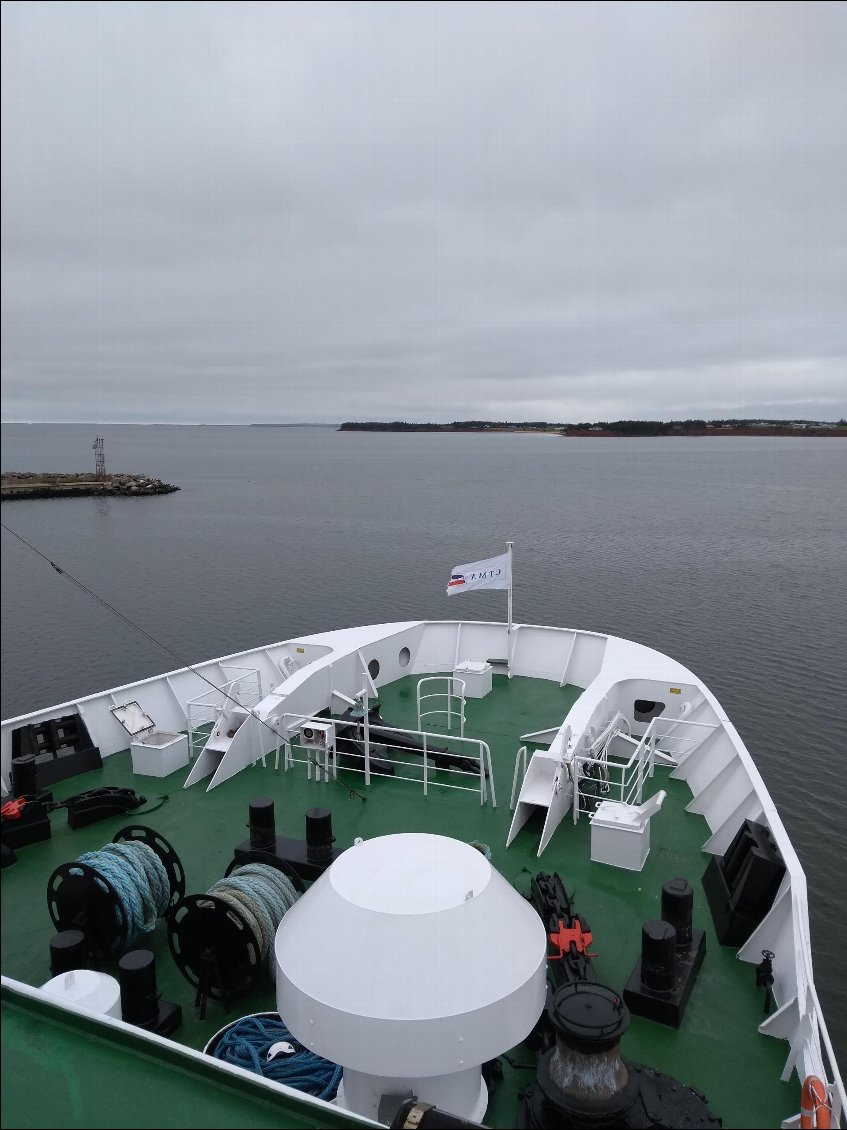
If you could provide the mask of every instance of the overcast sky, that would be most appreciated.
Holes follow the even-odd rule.
[[[847,5],[840,3],[577,4],[487,3],[63,3],[2,4],[3,418],[9,420],[228,422],[486,418],[553,420],[754,416],[836,419],[847,414]]]

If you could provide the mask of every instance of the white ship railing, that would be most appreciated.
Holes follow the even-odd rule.
[[[652,745],[651,760],[654,764],[657,759],[667,764],[678,764],[693,753],[712,732],[718,728],[718,724],[694,721],[678,718],[657,717],[652,719],[641,739],[641,743]],[[678,728],[695,727],[695,732],[689,736],[677,732]]]
[[[619,728],[624,716],[617,714],[593,741],[586,752],[575,757],[574,788],[574,821],[581,813],[591,811],[595,800],[610,799],[637,806],[642,802],[644,781],[653,775],[657,759],[667,765],[677,765],[695,751],[711,732],[718,728],[717,724],[676,719],[653,718],[639,741],[629,735],[629,727]],[[679,727],[695,727],[697,732],[691,737],[675,732]],[[634,746],[628,757],[624,757],[619,748]],[[581,782],[593,782],[587,791],[582,789]]]
[[[453,676],[429,676],[418,681],[416,694],[417,700],[417,722],[418,730],[423,730],[422,721],[426,717],[446,715],[446,727],[448,734],[452,729],[453,713],[458,716],[460,725],[459,732],[461,737],[464,737],[466,697],[465,697],[466,681]],[[446,699],[446,707],[431,707],[422,712],[421,705],[425,701]],[[426,684],[445,684],[445,690],[434,690],[422,695],[422,687]],[[457,708],[453,706],[454,699],[458,704]]]
[[[515,763],[510,801],[510,811],[514,811],[516,800],[521,784],[526,776],[527,766],[528,747],[525,745],[518,749],[515,759]]]
[[[232,672],[242,672],[229,679],[226,683],[188,701],[185,707],[189,733],[189,747],[192,760],[203,748],[219,717],[236,706],[243,707],[249,714],[262,699],[261,673],[256,669],[231,665],[222,668],[225,674]]]
[[[580,814],[593,812],[596,802],[607,799],[614,800],[633,805],[641,805],[645,778],[652,776],[654,749],[650,742],[635,743],[628,735],[615,730],[607,737],[601,750],[593,756],[586,753],[578,754],[573,758],[574,810],[574,824],[578,819]],[[614,749],[615,743],[626,743],[632,751],[626,759]],[[590,783],[587,788],[583,788],[584,783]]]
[[[366,720],[352,722],[345,719],[342,725],[353,727],[356,737],[336,739],[332,749],[320,750],[304,746],[299,740],[299,727],[310,724],[325,725],[329,722],[339,723],[339,719],[329,719],[324,716],[310,716],[283,714],[277,723],[280,734],[288,734],[277,747],[275,764],[278,769],[280,749],[283,753],[283,768],[286,772],[296,764],[306,764],[310,780],[314,769],[317,781],[336,776],[338,771],[337,741],[357,741],[363,746],[362,767],[349,764],[353,755],[340,754],[346,759],[342,771],[362,774],[369,785],[371,776],[378,775],[373,765],[374,760],[388,762],[395,768],[391,778],[421,785],[425,796],[431,786],[478,793],[481,806],[488,802],[496,808],[496,797],[491,753],[487,743],[479,739],[451,736],[451,746],[457,743],[463,748],[450,751],[475,763],[477,767],[472,774],[464,770],[449,768],[432,768],[428,759],[441,753],[438,747],[444,740],[445,734],[390,726],[392,731],[420,742],[422,751],[413,761],[408,758],[413,751],[381,740],[376,742],[370,740]],[[467,778],[474,777],[479,783],[474,786],[452,783],[436,777],[436,773]],[[413,774],[405,775],[410,770],[415,770]]]
[[[808,908],[805,876],[795,870],[796,857],[790,851],[785,858],[788,873],[770,911],[739,951],[739,959],[751,962],[759,961],[762,948],[777,947],[775,966],[793,963],[794,982],[787,999],[776,996],[778,1007],[759,1026],[759,1032],[788,1041],[789,1051],[781,1076],[782,1081],[788,1082],[794,1073],[800,1083],[810,1075],[819,1077],[826,1085],[832,1113],[831,1122],[832,1127],[844,1127],[847,1108],[847,1096],[814,984],[808,930]],[[787,1130],[795,1130],[801,1126],[798,1088],[798,1113],[781,1124]]]
[[[687,809],[704,816],[713,834],[703,849],[720,855],[727,848],[727,836],[743,818],[765,821],[788,871],[768,913],[738,951],[739,960],[758,965],[765,948],[775,953],[773,993],[777,1008],[760,1023],[759,1032],[788,1042],[789,1052],[780,1078],[786,1083],[797,1073],[797,1114],[781,1123],[786,1129],[800,1127],[800,1087],[807,1076],[817,1076],[826,1083],[832,1110],[832,1126],[844,1126],[847,1097],[813,981],[807,885],[804,871],[782,822],[748,750],[740,740],[730,722],[724,719],[718,728],[724,730],[724,742],[704,744],[698,757],[685,756],[671,776],[687,782],[694,796]],[[728,793],[738,800],[737,806],[728,809],[724,798]],[[695,724],[672,719],[678,724]]]

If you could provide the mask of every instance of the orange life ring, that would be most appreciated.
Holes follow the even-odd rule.
[[[800,1124],[802,1130],[829,1130],[831,1123],[831,1110],[825,1084],[817,1076],[808,1076],[803,1083],[801,1101]]]

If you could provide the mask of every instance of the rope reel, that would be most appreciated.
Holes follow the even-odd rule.
[[[86,853],[74,861],[62,864],[54,870],[47,884],[48,910],[57,931],[81,930],[85,935],[91,955],[98,959],[118,956],[141,937],[154,929],[158,918],[165,916],[185,894],[185,871],[178,855],[166,839],[153,829],[133,824],[118,831],[111,842],[99,850]]]
[[[224,877],[203,894],[191,894],[182,898],[169,918],[168,939],[173,958],[183,975],[196,990],[195,1004],[200,1007],[200,1018],[204,1018],[207,998],[221,1000],[227,1008],[230,1000],[241,998],[250,992],[266,961],[273,962],[273,943],[280,920],[304,890],[303,882],[291,867],[268,852],[251,850],[240,855],[228,867]]]

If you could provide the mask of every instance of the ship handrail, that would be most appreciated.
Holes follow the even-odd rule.
[[[845,1126],[844,1116],[847,1112],[847,1094],[826,1025],[813,977],[810,939],[808,929],[809,920],[808,893],[805,875],[801,870],[800,881],[795,889],[795,875],[790,875],[791,898],[794,927],[803,938],[798,969],[802,968],[805,1005],[795,1032],[795,1039],[801,1046],[796,1048],[789,1037],[790,1051],[782,1077],[789,1078],[792,1066],[796,1071],[800,1083],[808,1074],[818,1074],[825,1080],[832,1105],[833,1126]],[[807,1041],[802,1039],[806,1028],[810,1029]],[[799,1062],[802,1056],[805,1061],[801,1070]]]
[[[659,741],[666,742],[670,739],[689,743],[689,748],[683,751],[678,755],[670,754],[677,764],[682,760],[690,756],[710,734],[704,734],[698,741],[696,737],[687,738],[682,735],[672,733],[676,728],[682,726],[690,726],[702,728],[711,732],[719,728],[717,723],[711,723],[689,720],[685,718],[666,718],[659,716],[652,719],[640,740],[640,745],[651,744],[650,758],[651,764],[651,776]],[[658,734],[659,726],[662,722],[668,726],[668,731],[664,734]],[[663,751],[667,754],[671,751]]]
[[[458,700],[459,706],[456,712],[459,717],[460,725],[459,736],[464,737],[466,701],[466,681],[451,675],[438,675],[424,677],[418,681],[416,690],[417,708],[417,722],[418,730],[422,730],[422,718],[437,715],[447,715],[447,733],[449,734],[452,728],[453,700]],[[446,707],[434,707],[421,712],[421,704],[427,700],[444,698],[448,701]],[[446,683],[446,690],[440,691],[433,691],[426,694],[421,693],[422,685],[430,683]],[[461,689],[457,692],[453,689],[457,686]]]
[[[490,798],[491,808],[497,808],[492,758],[489,745],[481,739],[449,735],[450,743],[460,743],[478,749],[478,754],[464,753],[460,755],[478,763],[480,805],[484,805]],[[442,733],[408,729],[392,725],[384,727],[398,734],[414,738],[422,742],[421,758],[422,778],[394,775],[394,779],[423,785],[423,792],[426,796],[430,785],[462,791],[478,791],[462,785],[452,785],[444,781],[432,781],[426,755],[435,751],[427,748],[427,741],[443,742],[448,735]],[[317,715],[307,716],[284,713],[276,721],[285,747],[283,763],[286,770],[295,763],[313,763],[311,759],[299,759],[294,757],[292,751],[294,732],[303,723],[325,724],[329,721],[337,723],[341,719]],[[345,765],[345,771],[363,774],[368,784],[371,772],[368,755],[363,769]],[[403,750],[403,746],[394,746],[389,742],[381,740],[372,743],[382,748]],[[445,768],[441,772],[466,775],[464,771]],[[344,722],[365,729],[365,718],[360,722]],[[336,755],[333,750],[332,764],[333,772],[337,771]],[[411,765],[415,763],[399,760],[392,763],[400,765]],[[328,773],[329,762],[320,767]]]
[[[844,1117],[847,1112],[847,1096],[814,984],[812,964],[807,883],[804,870],[755,762],[731,722],[721,710],[710,691],[703,687],[732,748],[732,759],[717,772],[724,772],[736,758],[743,770],[760,807],[759,819],[765,822],[786,866],[786,877],[768,912],[738,952],[739,959],[751,963],[759,961],[762,948],[774,949],[780,926],[784,921],[783,902],[788,899],[790,922],[791,953],[780,961],[780,949],[776,951],[775,969],[778,974],[772,988],[777,1009],[758,1026],[761,1033],[788,1041],[789,1051],[782,1074],[783,1081],[788,1081],[795,1070],[800,1084],[807,1075],[818,1075],[825,1080],[833,1100],[833,1125],[845,1126]],[[687,760],[673,773],[687,780]],[[714,775],[702,780],[694,798],[702,794]],[[789,1127],[799,1126],[799,1104],[798,1115],[782,1124]],[[713,831],[709,810],[700,810]]]
[[[249,712],[262,700],[261,672],[256,668],[220,664],[222,672],[239,671],[244,673],[235,676],[219,687],[214,687],[185,703],[185,711],[189,735],[189,749],[192,760],[200,753],[213,732],[216,720],[229,703],[230,707],[240,706]],[[210,724],[213,729],[207,732],[204,728]]]
[[[617,799],[625,804],[638,805],[642,803],[645,778],[653,776],[653,760],[654,748],[652,744],[643,740],[636,745],[626,761],[609,761],[609,749],[614,738],[619,735],[633,741],[624,730],[611,729],[614,717],[601,734],[604,743],[597,754],[577,753],[571,755],[574,790],[574,824],[578,821],[579,816],[590,810],[582,804],[583,794],[579,787],[581,781],[598,780],[583,768],[594,765],[602,766],[602,774],[606,787],[603,793],[614,791],[618,794]],[[598,748],[600,741],[599,737],[589,746],[591,750]]]
[[[833,1080],[826,1083],[828,1096],[831,1104],[831,1113],[834,1126],[843,1127],[847,1124],[844,1117],[847,1112],[847,1092],[837,1064],[835,1053],[826,1026],[822,1021],[823,1015],[816,989],[812,981],[809,986],[818,1040],[822,1042],[826,1058],[824,1064],[824,1080]]]
[[[833,1127],[847,1127],[847,1090],[839,1070],[835,1053],[826,1025],[813,977],[808,933],[804,926],[808,924],[808,905],[805,875],[795,884],[797,877],[789,872],[788,893],[790,898],[793,936],[801,935],[805,940],[795,965],[797,996],[782,1003],[773,1019],[779,1019],[779,1013],[788,1012],[790,1030],[780,1036],[789,1043],[789,1051],[781,1077],[786,1082],[794,1072],[800,1085],[808,1075],[815,1075],[824,1080],[830,1103]],[[782,1127],[794,1129],[800,1125],[799,1102],[797,1114],[782,1122]],[[775,1027],[770,1016],[758,1028],[763,1034],[778,1035],[778,1030],[771,1032],[768,1028]],[[749,946],[748,941],[739,953]],[[796,1010],[790,1007],[796,1003]]]
[[[510,811],[514,811],[515,805],[516,795],[518,791],[519,771],[522,768],[520,775],[521,783],[526,776],[527,770],[527,761],[528,749],[525,744],[518,749],[516,754],[510,802]]]

